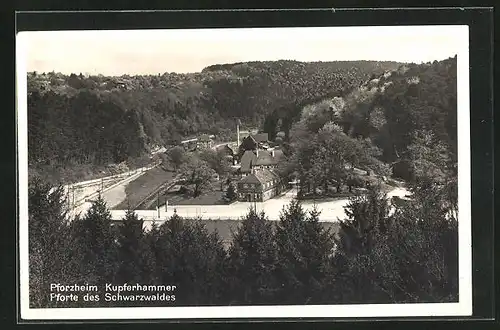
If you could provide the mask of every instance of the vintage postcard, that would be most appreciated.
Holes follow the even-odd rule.
[[[236,319],[437,316],[467,316],[472,314],[468,26],[396,26],[275,28],[43,31],[20,32],[17,36],[17,64],[19,176],[19,250],[21,319],[28,320],[157,319]]]

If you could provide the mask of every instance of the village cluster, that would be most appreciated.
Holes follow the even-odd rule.
[[[269,141],[268,133],[258,133],[255,131],[249,131],[242,134],[237,126],[237,141],[216,145],[214,141],[215,136],[206,134],[199,137],[182,141],[181,144],[186,151],[193,150],[199,150],[214,149],[225,156],[231,164],[232,176],[237,179],[236,185],[237,193],[237,200],[241,202],[263,202],[283,193],[288,183],[283,182],[277,172],[277,168],[284,155],[280,147]],[[243,134],[244,138],[240,139]]]

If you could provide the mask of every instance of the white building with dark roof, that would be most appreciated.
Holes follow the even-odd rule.
[[[255,170],[240,180],[237,185],[238,195],[238,200],[242,202],[263,202],[282,193],[283,189],[283,186],[279,176],[273,171],[266,169],[258,169],[260,170]]]

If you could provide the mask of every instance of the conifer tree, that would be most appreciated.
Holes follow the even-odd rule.
[[[236,200],[237,198],[237,193],[235,188],[233,184],[229,184],[225,195],[226,200],[227,200],[230,202],[232,202]]]
[[[359,253],[365,251],[369,251],[371,247],[378,238],[386,233],[390,220],[389,214],[390,208],[387,200],[387,196],[381,190],[379,186],[375,186],[370,188],[367,194],[358,195],[351,197],[348,204],[345,208],[347,219],[341,221],[341,239],[339,242],[343,247],[343,252]]]
[[[80,258],[79,270],[81,275],[81,281],[102,286],[106,284],[114,281],[116,272],[118,268],[117,259],[117,246],[115,242],[116,236],[115,232],[112,227],[111,215],[103,198],[99,195],[83,218],[75,222],[74,233],[77,239],[77,246],[75,246],[75,251]]]
[[[293,200],[282,212],[276,230],[276,240],[279,259],[279,277],[282,287],[280,295],[282,300],[288,303],[316,303],[322,295],[323,282],[330,270],[331,264],[330,260],[334,242],[332,234],[319,223],[319,212],[315,209],[307,214],[298,200]]]
[[[148,282],[152,284],[161,284],[161,274],[158,261],[161,256],[162,250],[158,243],[160,239],[160,230],[158,224],[155,222],[153,222],[150,227],[148,231],[144,233],[144,244],[146,245],[146,249],[149,253],[150,258],[147,258],[146,268],[149,270],[148,278]]]
[[[176,305],[210,305],[219,302],[224,289],[224,272],[225,252],[220,238],[215,234],[210,235],[201,223],[192,223],[183,219],[175,213],[170,219],[159,228],[159,237],[157,241],[157,270],[163,283],[171,283],[177,286],[176,293]]]
[[[192,261],[191,269],[188,268],[186,274],[190,277],[191,281],[190,285],[191,289],[191,299],[190,304],[212,305],[222,302],[226,288],[227,275],[226,273],[227,255],[220,237],[217,232],[209,233],[201,221],[196,221],[190,224],[190,229],[187,236],[186,253]]]
[[[391,302],[393,298],[392,291],[394,283],[387,283],[389,278],[395,274],[391,252],[387,237],[391,221],[389,214],[390,208],[385,195],[377,185],[370,188],[367,194],[353,196],[345,208],[347,219],[341,220],[339,236],[334,264],[338,271],[335,279],[331,279],[335,284],[336,289],[343,303],[384,302]]]
[[[128,210],[119,229],[118,246],[118,254],[119,266],[117,276],[117,280],[122,283],[137,282],[135,283],[149,282],[149,276],[151,275],[150,262],[152,256],[146,241],[143,229],[143,220],[138,218],[136,213],[132,210]]]
[[[448,219],[445,212],[436,211],[434,199],[440,199],[429,189],[427,195],[414,196],[413,200],[395,207],[393,215],[388,214],[389,204],[375,188],[367,196],[356,198],[347,206],[348,219],[341,222],[341,232],[334,264],[338,270],[334,286],[341,294],[342,303],[370,303],[435,302],[456,301],[458,292],[457,288],[458,270],[457,266],[458,256],[458,248],[456,220],[452,218]]]
[[[233,304],[261,304],[272,303],[275,299],[278,284],[276,276],[277,262],[277,258],[276,245],[274,241],[272,223],[267,220],[263,212],[259,214],[253,209],[250,210],[243,220],[239,229],[233,236],[233,240],[229,249],[229,272],[230,276],[229,291],[232,292]]]
[[[440,192],[429,190],[426,195],[416,195],[413,201],[398,208],[394,215],[394,229],[391,236],[393,242],[394,251],[393,251],[400,276],[400,301],[415,301],[440,302],[457,301],[458,297],[458,224],[455,218],[446,216],[450,214],[445,210],[440,210],[435,206],[438,202],[432,200],[441,200]]]

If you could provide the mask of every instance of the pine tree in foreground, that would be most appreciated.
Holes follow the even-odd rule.
[[[413,302],[442,302],[456,299],[458,274],[457,268],[458,252],[456,220],[437,215],[446,213],[427,209],[432,203],[420,201],[418,197],[405,205],[396,207],[393,216],[387,213],[389,204],[377,190],[373,189],[367,196],[354,199],[347,207],[348,218],[342,222],[340,239],[338,243],[338,250],[335,257],[335,265],[338,270],[336,278],[332,280],[333,287],[341,293],[342,303],[390,303]],[[430,190],[425,199],[434,198]]]
[[[322,290],[324,280],[331,270],[331,256],[333,248],[333,237],[329,230],[322,226],[319,222],[319,212],[315,209],[307,214],[303,209],[299,201],[295,200],[284,208],[280,216],[280,220],[277,225],[275,237],[276,241],[279,261],[277,274],[281,285],[279,296],[279,301],[284,303],[299,304],[307,304],[318,303],[323,295]]]
[[[55,302],[50,302],[50,283],[72,282],[79,276],[72,271],[69,254],[71,247],[68,226],[63,198],[64,194],[61,187],[54,189],[37,178],[29,183],[28,194],[28,202],[29,218],[28,222],[29,238],[29,272],[30,304],[31,308],[41,308],[59,305]]]
[[[125,217],[119,228],[118,242],[118,262],[117,283],[147,283],[152,272],[149,268],[149,262],[152,257],[151,252],[145,238],[143,228],[143,220],[138,218],[136,213],[131,210],[127,210]]]
[[[225,252],[221,240],[217,234],[209,234],[203,224],[185,220],[175,214],[159,228],[158,232],[157,246],[155,247],[157,274],[160,274],[161,283],[169,283],[176,286],[176,305],[210,305],[220,303],[221,295],[225,290],[224,280]]]
[[[233,239],[229,251],[229,291],[232,299],[231,304],[262,304],[273,303],[279,286],[276,275],[277,263],[277,258],[276,245],[274,241],[272,223],[267,220],[264,213],[257,214],[252,208],[244,218],[237,232],[233,235]]]
[[[452,217],[447,217],[447,210],[440,211],[434,207],[430,210],[428,205],[436,204],[433,199],[439,200],[441,196],[429,190],[425,197],[425,201],[418,197],[412,202],[399,208],[395,214],[394,228],[391,238],[393,242],[394,253],[399,271],[402,290],[399,300],[419,302],[449,302],[458,300],[458,221]]]
[[[76,245],[74,248],[75,254],[79,259],[79,269],[81,276],[81,282],[97,285],[102,287],[107,283],[113,283],[118,269],[117,256],[116,232],[112,227],[111,215],[103,199],[100,195],[94,202],[83,218],[74,220],[73,228],[76,241]]]

